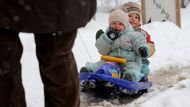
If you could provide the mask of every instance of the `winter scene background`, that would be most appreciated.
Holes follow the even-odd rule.
[[[144,94],[138,98],[134,99],[126,98],[120,99],[118,98],[110,100],[105,100],[98,98],[96,98],[88,94],[81,92],[80,96],[81,98],[81,107],[190,107],[189,97],[190,99],[190,41],[190,5],[185,8],[181,8],[181,28],[177,27],[174,23],[170,22],[153,22],[149,24],[143,25],[142,28],[148,32],[151,36],[153,41],[155,42],[156,50],[155,54],[150,58],[150,67],[151,71],[150,76],[150,81],[152,81],[153,85],[148,91],[149,92]],[[40,78],[39,71],[38,62],[36,58],[34,38],[32,33],[20,33],[21,40],[24,47],[24,51],[21,62],[22,64],[22,74],[23,82],[25,90],[27,103],[27,107],[44,107],[44,102],[43,85]],[[88,62],[95,62],[100,59],[100,55],[95,47],[95,35],[97,30],[101,29],[105,30],[108,25],[108,13],[102,12],[101,13],[101,9],[108,9],[106,8],[99,8],[95,16],[85,27],[78,30],[78,36],[77,36],[73,50],[76,59],[78,70]],[[118,2],[119,3],[115,5],[120,5],[122,3]]]

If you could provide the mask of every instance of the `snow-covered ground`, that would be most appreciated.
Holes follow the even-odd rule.
[[[144,29],[151,35],[152,39],[155,43],[156,47],[156,52],[150,59],[151,65],[150,63],[151,75],[150,79],[153,83],[153,85],[148,93],[144,94],[138,98],[132,100],[128,98],[120,99],[115,99],[108,101],[100,99],[95,98],[96,102],[94,101],[92,96],[87,94],[81,93],[81,107],[189,107],[190,105],[189,99],[190,97],[190,41],[189,43],[190,37],[190,5],[186,8],[181,10],[181,28],[179,28],[174,24],[170,22],[154,22],[150,24],[143,25],[143,29]],[[23,78],[23,82],[26,94],[27,103],[28,107],[44,107],[43,86],[40,77],[38,67],[38,63],[36,59],[35,52],[35,47],[34,40],[32,34],[22,33],[20,35],[22,42],[24,46],[24,51],[22,59]],[[101,28],[106,30],[108,16],[107,14],[97,13],[95,22],[93,19],[85,28],[79,29],[77,38],[73,49],[77,63],[79,69],[86,64],[87,61],[93,62],[98,61],[100,56],[97,51],[95,47],[95,34],[97,30]]]

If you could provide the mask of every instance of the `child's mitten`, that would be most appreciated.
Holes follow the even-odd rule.
[[[145,58],[146,57],[148,57],[148,49],[144,47],[140,47],[139,50],[140,55]]]
[[[100,35],[104,33],[105,32],[101,29],[97,31],[96,34],[96,41],[100,36]]]
[[[112,28],[110,28],[110,30],[106,33],[109,38],[114,41],[115,40],[119,37],[119,32],[116,30]]]

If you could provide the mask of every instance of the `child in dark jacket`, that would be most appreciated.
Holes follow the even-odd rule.
[[[116,57],[127,59],[127,62],[123,65],[123,69],[122,74],[120,78],[129,80],[134,81],[140,81],[141,79],[144,75],[141,71],[142,65],[142,58],[146,58],[150,55],[150,51],[148,47],[146,39],[142,34],[143,33],[136,32],[134,31],[128,21],[128,13],[126,13],[120,9],[117,9],[109,14],[109,25],[106,31],[100,35],[100,36],[96,41],[96,47],[101,55],[104,55]],[[87,63],[85,67],[82,67],[80,72],[88,71],[95,72],[102,65],[106,62],[109,62],[105,60],[101,60],[95,63]]]

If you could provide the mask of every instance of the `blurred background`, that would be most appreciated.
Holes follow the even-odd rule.
[[[109,11],[118,7],[122,5],[123,3],[131,1],[134,2],[138,2],[136,3],[141,4],[141,1],[143,0],[97,0],[97,4],[98,6],[97,11],[100,12],[109,12]],[[181,4],[181,8],[185,8],[188,4],[190,0],[179,0]],[[149,1],[151,0],[146,0]]]

